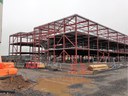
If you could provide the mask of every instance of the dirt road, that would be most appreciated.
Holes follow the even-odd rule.
[[[46,91],[49,93],[53,94],[56,96],[62,96],[63,93],[63,96],[128,96],[128,76],[127,72],[128,74],[127,68],[121,68],[123,69],[114,70],[101,73],[96,75],[82,76],[71,76],[64,74],[66,73],[56,72],[55,73],[52,71],[40,71],[25,69],[19,70],[19,74],[21,74],[23,75],[29,79],[36,81],[37,81],[37,83],[35,87],[33,88],[39,91]],[[56,94],[55,92],[59,93],[57,94],[59,95],[55,95]],[[86,81],[87,82],[84,82],[82,81]],[[62,87],[62,91],[61,89]],[[58,92],[56,91],[58,90]],[[36,96],[38,96],[37,94]],[[32,75],[29,75],[30,74]]]

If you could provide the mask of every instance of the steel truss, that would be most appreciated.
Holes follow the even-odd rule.
[[[10,34],[9,45],[9,54],[12,55],[17,55],[28,54],[33,56],[33,60],[36,61],[41,61],[44,56],[47,63],[53,62],[54,63],[59,62],[64,63],[68,62],[73,64],[72,70],[78,70],[74,66],[79,63],[81,63],[81,64],[85,62],[89,63],[93,61],[98,62],[107,61],[105,62],[110,62],[113,57],[116,62],[120,62],[122,59],[126,61],[128,60],[128,36],[109,28],[99,24],[95,22],[75,14],[75,15],[70,16],[59,20],[48,23],[34,28],[33,32],[23,33],[19,33],[11,35]],[[27,46],[29,47],[29,51],[27,52],[23,52],[22,48],[23,46]],[[22,42],[24,41],[21,39],[26,39],[26,41]]]

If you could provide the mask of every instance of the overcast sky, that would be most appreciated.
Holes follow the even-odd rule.
[[[111,28],[128,35],[128,0],[4,0],[3,9],[3,27],[2,40],[1,47],[0,52],[1,50],[1,55],[7,55],[8,53],[8,39],[9,35],[18,32],[27,32],[32,31],[33,27],[47,23],[55,20],[60,19],[64,17],[69,16],[73,14],[78,14],[84,17],[92,20],[106,26]]]

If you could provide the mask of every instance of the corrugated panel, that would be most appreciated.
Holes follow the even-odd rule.
[[[3,4],[3,0],[0,0],[0,43],[1,41],[2,29],[2,10]]]

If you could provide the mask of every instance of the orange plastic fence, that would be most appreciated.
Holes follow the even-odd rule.
[[[7,76],[8,74],[8,70],[6,69],[0,69],[0,76]]]
[[[0,63],[0,69],[3,69],[4,67],[4,65],[1,61]]]
[[[16,68],[3,68],[5,69],[0,69],[0,76],[5,76],[12,75],[16,75],[18,71],[18,69]]]
[[[13,62],[3,62],[4,68],[14,68],[15,67]]]
[[[18,71],[18,69],[16,68],[6,68],[8,71],[8,75],[16,75]]]

